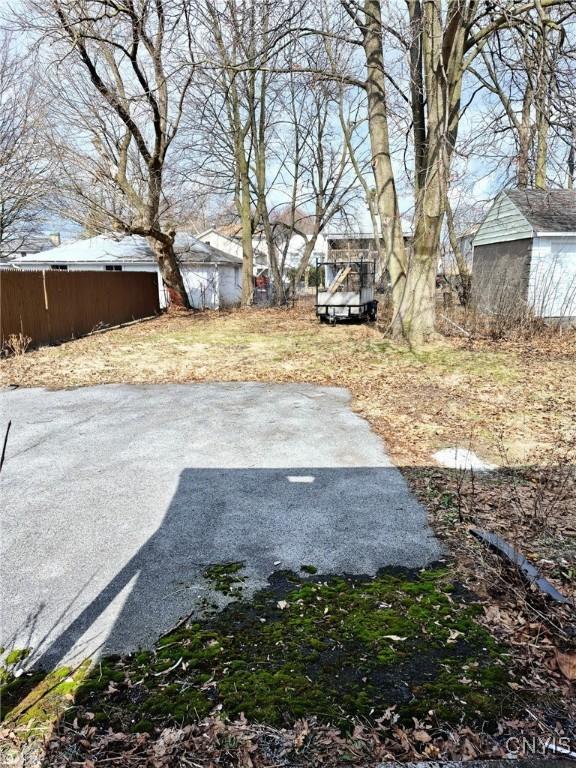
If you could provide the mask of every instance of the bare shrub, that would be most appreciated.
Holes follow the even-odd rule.
[[[502,467],[505,468],[508,488],[507,500],[510,518],[514,518],[519,524],[523,533],[530,529],[537,537],[551,533],[562,536],[566,530],[572,530],[576,522],[573,509],[576,498],[576,434],[566,437],[559,437],[558,442],[542,461],[539,456],[531,456],[530,465],[522,467],[514,467],[502,442],[499,446]]]
[[[531,335],[542,327],[542,321],[536,318],[526,302],[512,291],[508,290],[506,285],[502,285],[497,292],[494,310],[487,317],[487,332],[491,339],[498,340],[506,337],[513,333],[519,333],[523,336]]]
[[[529,285],[519,281],[517,272],[495,269],[491,273],[480,272],[474,276],[476,283],[472,283],[472,301],[465,307],[453,307],[444,305],[440,318],[439,329],[448,336],[457,333],[470,337],[485,337],[496,341],[511,338],[529,339],[541,334],[562,333],[565,328],[576,324],[576,278],[564,277],[555,264],[549,269],[539,271],[530,278]]]
[[[560,438],[553,451],[546,450],[528,454],[522,465],[511,459],[500,436],[498,445],[502,463],[497,471],[481,473],[437,468],[409,476],[411,483],[432,514],[436,532],[449,541],[451,550],[458,555],[459,566],[466,582],[512,615],[518,615],[518,629],[528,631],[533,621],[535,638],[530,641],[538,644],[540,632],[553,638],[555,643],[574,643],[574,608],[569,605],[563,607],[544,599],[540,591],[527,581],[513,563],[495,553],[468,534],[470,526],[496,534],[526,557],[553,586],[570,600],[575,601],[576,549],[576,517],[574,512],[576,499],[576,439],[572,434]],[[551,644],[546,642],[542,649],[543,657],[550,652]]]
[[[25,354],[29,347],[32,341],[32,338],[20,332],[16,334],[10,334],[4,342],[2,350],[4,354],[17,357]]]

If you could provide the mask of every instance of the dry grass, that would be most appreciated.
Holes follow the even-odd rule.
[[[165,315],[157,319],[32,352],[0,362],[0,384],[57,388],[122,382],[151,383],[209,381],[302,381],[348,387],[354,395],[354,407],[366,416],[385,441],[398,465],[429,466],[434,450],[454,445],[466,445],[487,459],[500,463],[502,449],[512,463],[525,463],[536,450],[541,457],[552,451],[560,436],[568,437],[575,426],[576,398],[574,345],[576,333],[525,342],[495,343],[448,338],[422,352],[413,352],[393,345],[377,328],[364,325],[320,326],[310,311],[242,310],[221,314]]]

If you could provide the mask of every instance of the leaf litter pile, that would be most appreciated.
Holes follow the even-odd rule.
[[[576,625],[573,606],[556,606],[520,578],[516,570],[469,536],[470,525],[496,532],[523,552],[558,589],[573,600],[576,594],[576,500],[574,470],[576,422],[574,332],[501,340],[448,338],[424,351],[412,352],[392,345],[376,328],[360,326],[319,327],[308,311],[263,311],[169,316],[1,361],[3,384],[57,387],[123,382],[266,381],[308,382],[348,387],[354,406],[381,436],[415,492],[428,509],[436,531],[455,556],[449,568],[458,599],[473,618],[474,632],[485,631],[487,640],[475,651],[481,668],[452,677],[455,650],[465,648],[467,629],[446,626],[430,648],[440,656],[426,666],[436,682],[432,706],[407,673],[406,658],[418,652],[412,643],[434,630],[436,618],[405,630],[366,626],[366,616],[342,635],[333,633],[337,612],[315,613],[314,632],[304,622],[296,632],[293,623],[307,595],[270,594],[251,613],[241,598],[242,576],[214,565],[214,585],[236,601],[222,615],[243,629],[228,636],[215,615],[186,630],[195,635],[168,647],[164,637],[150,656],[108,660],[81,688],[78,704],[52,736],[46,765],[96,765],[108,759],[119,765],[334,765],[343,761],[364,766],[383,760],[489,757],[503,756],[506,733],[575,738]],[[433,466],[431,454],[450,445],[468,448],[499,468],[491,473],[462,472]],[[386,666],[402,668],[402,679],[414,701],[412,710],[384,674]],[[464,693],[489,691],[498,711],[471,706]],[[329,589],[311,572],[290,590]],[[369,626],[392,610],[379,604],[367,611]],[[341,618],[356,615],[350,604],[340,604]],[[299,647],[297,639],[308,636],[315,642],[308,648]],[[178,716],[170,719],[171,704],[180,696]],[[17,731],[3,732],[7,741],[18,741]],[[294,666],[277,669],[276,656]],[[250,615],[256,622],[253,635],[247,629]],[[329,648],[347,649],[331,657]],[[440,591],[450,602],[456,593]],[[297,644],[287,651],[288,637]],[[254,635],[263,641],[249,646]]]

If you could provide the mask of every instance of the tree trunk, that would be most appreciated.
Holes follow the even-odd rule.
[[[435,283],[439,256],[441,231],[446,195],[447,164],[449,160],[447,148],[449,126],[447,122],[448,112],[448,90],[446,86],[447,74],[443,58],[441,9],[435,0],[425,5],[422,15],[422,59],[424,70],[424,85],[426,90],[427,130],[425,176],[417,196],[413,250],[406,286],[406,309],[402,317],[403,333],[414,346],[427,341],[434,334],[435,322]]]
[[[403,334],[414,346],[427,341],[435,334],[435,284],[440,252],[440,244],[452,155],[458,132],[462,83],[464,44],[469,21],[463,14],[463,7],[457,3],[449,3],[446,9],[446,18],[443,22],[443,3],[439,0],[427,0],[419,14],[410,15],[421,23],[422,62],[427,114],[426,129],[425,177],[416,201],[414,246],[406,283],[406,306],[402,316]]]
[[[549,122],[549,104],[548,104],[550,80],[548,72],[548,60],[551,53],[547,46],[548,41],[547,28],[541,14],[539,28],[540,33],[535,48],[536,60],[537,84],[534,102],[536,113],[536,144],[535,175],[534,184],[535,188],[545,190],[547,185],[548,138]]]
[[[393,334],[397,336],[405,336],[404,311],[408,265],[402,230],[390,150],[384,64],[382,46],[381,11],[380,0],[365,0],[364,8],[365,24],[363,32],[363,44],[367,66],[366,89],[368,103],[369,133],[371,145],[372,163],[376,185],[376,197],[388,270],[390,275],[394,316],[392,327]]]
[[[253,305],[254,297],[253,256],[252,231],[252,219],[250,201],[250,192],[247,172],[242,175],[241,184],[240,219],[241,217],[242,234],[241,238],[243,251],[242,284],[242,306],[247,307]]]
[[[576,145],[576,124],[571,124],[571,142],[568,154],[567,163],[567,188],[571,190],[574,188],[574,182],[576,163],[576,153],[575,149]]]
[[[452,210],[449,200],[446,200],[446,210],[447,226],[450,244],[453,252],[457,267],[461,285],[459,292],[460,303],[464,306],[469,304],[471,292],[471,277],[469,268],[461,249],[458,239]]]
[[[530,183],[530,157],[532,142],[531,109],[533,97],[533,92],[529,80],[524,93],[521,117],[518,127],[518,148],[517,171],[517,184],[520,189],[524,189],[528,187]]]
[[[317,241],[317,235],[315,232],[311,238],[305,243],[304,250],[293,279],[294,286],[298,285],[309,268],[310,264],[309,263],[310,259]]]
[[[244,132],[240,125],[239,109],[235,91],[232,90],[235,133],[234,139],[235,149],[235,168],[237,188],[236,197],[236,204],[241,224],[241,238],[243,253],[242,280],[242,292],[241,303],[243,307],[251,306],[254,300],[253,251],[253,226],[251,206],[249,168],[244,145]]]
[[[272,273],[273,294],[271,302],[275,305],[283,305],[287,299],[281,270],[279,266],[274,238],[267,205],[266,190],[266,161],[263,129],[259,135],[259,140],[256,150],[256,160],[255,164],[258,207],[258,217],[263,229],[268,255],[269,268]]]
[[[272,272],[272,293],[271,300],[273,305],[278,306],[284,305],[287,299],[283,276],[279,265],[276,246],[272,237],[266,236],[267,247],[269,254],[269,266]]]
[[[166,240],[160,240],[154,237],[149,237],[150,244],[154,251],[159,266],[163,284],[167,292],[168,301],[169,305],[189,309],[191,307],[173,245],[173,241],[167,238]]]
[[[547,186],[548,135],[548,116],[547,93],[548,84],[547,79],[544,74],[540,74],[540,81],[535,100],[536,112],[536,148],[535,171],[534,184],[535,188],[545,190]]]
[[[345,119],[342,104],[342,91],[339,100],[339,113],[340,123],[351,163],[357,178],[364,191],[372,227],[375,251],[376,252],[375,281],[376,288],[385,291],[388,273],[388,266],[386,254],[382,244],[381,229],[379,221],[379,213],[374,189],[369,186],[356,156],[355,150],[351,140],[350,128]]]
[[[537,140],[535,170],[535,188],[545,190],[547,187],[547,169],[548,147],[548,121],[546,115],[542,112],[537,121]]]
[[[412,346],[417,346],[430,340],[435,331],[435,288],[442,220],[439,215],[431,215],[421,212],[417,217],[414,238],[413,252],[407,277],[405,309],[402,315],[403,334]]]
[[[415,197],[417,198],[425,183],[426,173],[426,131],[425,108],[425,91],[423,77],[422,38],[423,24],[421,0],[408,0],[408,6],[411,34],[409,55],[410,63],[410,77],[411,105],[413,125],[415,173],[414,178]]]

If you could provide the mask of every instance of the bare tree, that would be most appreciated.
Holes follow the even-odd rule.
[[[50,45],[46,53],[50,58],[48,69],[55,97],[63,104],[67,125],[59,125],[60,140],[56,146],[62,163],[60,169],[66,182],[61,191],[64,196],[79,203],[84,216],[89,214],[93,226],[112,227],[122,232],[146,236],[155,252],[164,284],[173,303],[188,307],[188,299],[174,249],[175,231],[168,217],[170,205],[166,193],[166,174],[195,70],[195,60],[189,6],[186,0],[91,0],[28,0],[27,26]],[[66,134],[72,130],[76,139],[71,153]]]
[[[248,73],[239,74],[236,70],[240,62],[244,60],[242,53],[245,34],[252,43],[254,39],[254,27],[249,16],[236,7],[235,3],[227,2],[226,6],[229,16],[225,17],[214,2],[206,2],[207,14],[211,21],[220,65],[219,78],[226,95],[225,108],[232,140],[236,207],[241,221],[243,256],[242,305],[247,306],[252,305],[254,294],[253,271],[252,221],[248,139],[251,123],[250,116],[243,113],[239,84],[241,77],[247,82],[248,91],[252,93],[255,87],[256,69],[254,58],[246,63],[251,67]],[[230,38],[226,34],[231,30]]]
[[[548,181],[548,170],[550,150],[549,132],[553,119],[552,99],[559,92],[556,74],[562,53],[564,33],[561,23],[554,18],[563,16],[559,8],[547,13],[543,10],[521,26],[497,30],[481,51],[480,67],[469,66],[469,69],[488,92],[495,95],[500,103],[502,112],[494,117],[487,127],[489,133],[501,135],[507,130],[515,147],[516,183],[519,188],[529,187],[546,188]]]
[[[253,238],[258,229],[266,242],[274,282],[282,299],[287,232],[297,232],[302,210],[314,221],[298,271],[302,270],[325,223],[354,201],[352,177],[360,180],[391,281],[394,309],[393,332],[412,343],[424,342],[434,334],[436,273],[445,225],[454,241],[457,233],[447,207],[462,118],[478,91],[489,87],[514,125],[523,157],[529,144],[534,158],[534,184],[545,186],[554,142],[561,136],[573,166],[574,119],[561,119],[563,93],[569,91],[569,66],[562,73],[562,84],[553,69],[574,10],[574,0],[494,0],[488,4],[472,0],[405,0],[405,4],[382,4],[380,0],[323,0],[318,6],[281,0],[116,0],[27,0],[34,21],[28,23],[51,47],[50,79],[68,127],[75,121],[76,137],[72,142],[60,127],[54,130],[56,151],[64,169],[62,191],[94,228],[109,226],[148,237],[156,252],[165,282],[178,302],[187,303],[173,246],[180,201],[192,190],[234,200],[244,254],[243,304],[253,301]],[[517,45],[525,75],[519,106],[517,82],[512,104],[502,76],[501,41]],[[405,248],[399,204],[407,184],[412,184],[415,228],[412,248]],[[356,93],[367,119],[344,115],[343,94]],[[357,156],[363,134],[370,144],[370,171]],[[283,206],[282,243],[275,210]]]
[[[545,20],[548,9],[554,6],[563,6],[565,18],[574,8],[569,0],[537,0],[518,3],[511,0],[482,4],[474,0],[455,0],[445,3],[440,0],[406,0],[405,20],[383,18],[380,0],[342,0],[342,4],[360,35],[357,41],[364,53],[366,75],[364,85],[368,98],[368,112],[377,202],[392,280],[395,315],[394,331],[412,343],[419,343],[433,336],[435,317],[435,282],[449,186],[451,165],[458,137],[461,116],[467,105],[462,103],[464,80],[471,65],[498,30],[530,24],[535,16]],[[395,81],[394,73],[386,63],[383,48],[384,35],[404,51],[409,80],[405,90],[411,116],[415,203],[415,225],[413,249],[409,254],[402,243],[399,214],[397,175],[392,159],[388,87],[401,88]],[[544,151],[545,130],[541,130],[541,156]]]
[[[352,213],[362,195],[354,169],[351,154],[365,139],[357,135],[357,130],[351,128],[351,113],[356,113],[362,105],[347,102],[336,83],[306,72],[292,72],[283,82],[281,97],[277,102],[280,117],[271,143],[274,149],[268,164],[277,169],[273,186],[264,190],[263,205],[269,213],[268,251],[274,254],[278,273],[283,275],[287,265],[288,253],[296,239],[299,243],[297,263],[290,265],[293,270],[292,281],[296,286],[304,275],[321,234],[335,217]],[[347,141],[340,123],[339,112],[345,109],[350,133]],[[281,204],[273,200],[279,187],[284,191]],[[315,59],[316,66],[321,62]]]
[[[32,68],[23,55],[17,51],[12,37],[5,31],[0,33],[0,255],[7,256],[19,250],[27,237],[38,229],[43,219],[43,201],[46,196],[50,170],[50,162],[42,151],[43,123],[45,116],[44,105],[33,87]]]
[[[362,84],[367,96],[368,126],[372,155],[372,166],[375,184],[375,203],[379,216],[386,263],[391,281],[391,290],[394,306],[393,331],[395,335],[409,337],[411,332],[404,314],[408,268],[408,254],[404,244],[395,172],[393,167],[389,125],[387,70],[385,65],[383,47],[383,24],[380,0],[364,0],[363,4],[350,0],[342,0],[342,4],[360,35],[358,42],[364,54],[366,74]]]
[[[286,299],[285,267],[292,237],[299,237],[304,243],[296,273],[301,277],[309,261],[319,235],[334,215],[357,196],[357,183],[351,169],[346,143],[337,127],[337,89],[329,79],[317,76],[323,65],[311,40],[301,36],[305,16],[296,4],[274,0],[239,4],[231,0],[218,4],[205,0],[207,24],[204,34],[204,58],[214,64],[204,72],[201,101],[195,113],[201,116],[193,128],[196,138],[191,141],[191,150],[198,156],[197,173],[205,178],[206,184],[223,196],[233,195],[240,227],[244,256],[244,305],[252,302],[253,240],[258,238],[268,254],[274,301],[281,303]]]

